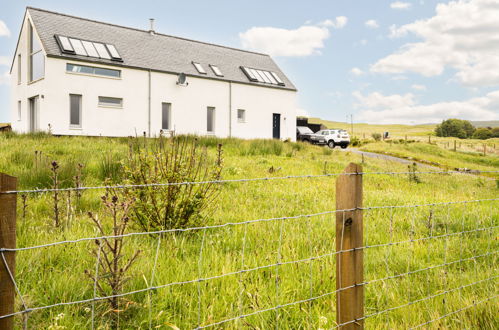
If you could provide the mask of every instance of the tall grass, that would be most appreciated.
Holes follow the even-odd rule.
[[[122,255],[127,259],[138,250],[142,251],[123,290],[130,291],[150,286],[209,277],[251,268],[329,254],[335,249],[335,215],[324,215],[315,217],[242,224],[181,234],[173,233],[163,235],[158,249],[158,236],[129,236]],[[210,280],[168,287],[127,296],[119,308],[121,328],[164,327],[190,328],[335,291],[335,257],[330,255],[307,262],[285,264]],[[335,179],[331,177],[222,184],[219,203],[213,212],[204,215],[207,224],[241,223],[248,220],[316,213],[335,209]],[[85,277],[84,270],[95,269],[96,259],[87,252],[96,244],[89,241],[48,248],[18,252],[16,277],[24,299],[29,307],[93,298],[93,282]],[[216,157],[215,144],[224,143],[224,179],[324,173],[325,162],[329,173],[340,173],[350,161],[360,162],[359,155],[309,145],[267,141],[215,140],[205,142],[212,157]],[[364,245],[375,245],[496,226],[499,221],[496,202],[478,204],[387,210],[371,210],[364,213]],[[0,171],[19,177],[21,187],[34,188],[37,180],[27,182],[30,155],[39,150],[62,165],[79,161],[85,164],[84,186],[100,184],[106,176],[100,166],[106,154],[113,150],[112,163],[120,162],[128,150],[126,139],[27,137],[4,138],[0,136]],[[498,250],[497,228],[438,239],[426,239],[415,242],[364,250],[365,280],[370,281]],[[421,183],[410,182],[406,176],[364,175],[365,206],[416,204],[467,200],[497,197],[496,182],[475,176],[455,175],[421,175]],[[496,254],[470,261],[465,261],[367,285],[365,295],[366,315],[497,275],[498,262]],[[85,212],[102,213],[100,198],[104,191],[85,191],[69,225],[58,229],[52,227],[50,195],[29,195],[26,220],[18,222],[18,247],[98,235]],[[366,320],[366,327],[375,329],[406,328],[439,317],[492,295],[496,290],[494,280],[407,306]],[[224,328],[332,328],[335,324],[334,294],[309,302],[261,313],[225,324]],[[29,327],[82,329],[91,327],[91,304],[61,306],[29,313]],[[433,323],[429,327],[496,329],[498,305],[491,301]],[[363,171],[407,171],[406,166],[367,158]],[[95,312],[97,328],[110,328],[106,304],[97,303]],[[269,167],[280,168],[279,174],[269,173]],[[140,231],[132,222],[131,231]],[[157,251],[154,282],[152,276]],[[21,326],[22,318],[16,318],[17,326]]]

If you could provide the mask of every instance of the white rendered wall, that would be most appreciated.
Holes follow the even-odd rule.
[[[219,137],[258,138],[272,138],[272,113],[281,113],[281,139],[295,139],[295,129],[296,123],[295,104],[296,92],[278,89],[192,77],[187,78],[188,86],[176,85],[177,75],[103,65],[49,57],[45,57],[45,78],[27,85],[28,75],[27,28],[23,28],[17,52],[22,54],[23,70],[22,84],[17,85],[17,53],[12,74],[12,114],[11,119],[15,132],[27,132],[29,127],[28,114],[28,98],[39,95],[39,129],[47,132],[49,123],[53,134],[60,135],[118,136],[141,135],[149,130],[149,73],[151,77],[151,136],[157,136],[161,129],[162,102],[171,103],[171,119],[172,129],[178,134],[211,135],[207,131],[207,107],[215,107],[215,135]],[[86,65],[121,70],[121,78],[112,78],[71,73],[66,72],[67,63]],[[81,128],[71,127],[69,123],[70,113],[70,94],[82,95],[82,103]],[[102,107],[97,104],[99,96],[123,98],[123,108]],[[246,122],[238,122],[237,109],[246,110]],[[22,100],[22,112],[21,121],[17,120],[17,100]]]

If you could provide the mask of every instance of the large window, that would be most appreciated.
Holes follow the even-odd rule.
[[[122,98],[110,97],[103,96],[99,96],[98,99],[98,105],[101,106],[107,107],[122,108],[123,106],[123,100]]]
[[[82,100],[82,96],[80,95],[70,94],[70,127],[77,128],[81,128],[82,124],[81,116]]]
[[[22,67],[21,54],[18,54],[18,59],[17,57],[18,64],[17,62],[17,67],[18,73],[17,71],[18,80],[18,84],[21,84],[22,80]]]
[[[171,122],[171,103],[162,103],[162,129],[165,130],[170,130],[172,129]]]
[[[32,25],[30,23],[29,34],[29,82],[34,81],[40,79],[44,77],[45,61],[41,45],[37,37],[34,32]]]
[[[104,68],[87,66],[81,65],[72,64],[68,63],[66,68],[67,72],[74,73],[88,74],[92,75],[103,76],[107,77],[120,78],[121,76],[121,71],[119,70],[108,69]]]
[[[215,108],[213,107],[208,107],[207,110],[207,132],[210,133],[214,133],[215,129]]]

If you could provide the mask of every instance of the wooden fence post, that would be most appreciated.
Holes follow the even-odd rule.
[[[354,211],[336,212],[336,251],[350,250],[355,248],[359,248],[363,246],[363,223],[362,204],[363,197],[362,178],[362,166],[350,162],[343,173],[358,173],[351,175],[342,175],[337,179],[336,186],[336,210],[346,210],[355,209]],[[338,324],[340,324],[360,319],[364,316],[364,285],[353,286],[357,284],[363,283],[363,249],[346,252],[339,252],[336,256],[336,289],[338,290],[336,296],[336,319]],[[342,326],[341,329],[364,329],[364,320],[359,320]],[[347,286],[352,288],[345,289]]]
[[[17,194],[2,194],[1,192],[15,190],[17,189],[17,178],[0,173],[0,248],[16,248],[16,210]],[[15,291],[14,284],[10,277],[8,268],[14,277],[15,271],[15,252],[1,252],[7,262],[8,270],[1,257],[0,259],[0,316],[12,313],[14,312],[14,303]],[[13,329],[14,317],[9,317],[0,319],[0,329],[10,330]]]

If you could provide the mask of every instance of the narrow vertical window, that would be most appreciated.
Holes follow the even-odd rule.
[[[245,123],[246,121],[246,111],[243,109],[238,109],[237,112],[237,118],[239,123]]]
[[[79,128],[81,127],[81,106],[82,96],[80,95],[70,94],[70,127]]]
[[[165,130],[171,130],[171,103],[162,103],[162,129]]]
[[[214,133],[215,129],[215,108],[213,107],[208,107],[207,110],[207,132],[210,133]]]
[[[40,79],[44,77],[45,61],[41,45],[36,36],[33,27],[30,23],[29,34],[29,82],[34,81]]]
[[[17,64],[17,68],[18,84],[21,84],[22,80],[22,67],[21,54],[18,54],[18,58],[17,59],[18,63]]]
[[[21,121],[22,117],[21,118],[22,114],[22,105],[20,99],[18,102],[18,121]]]

